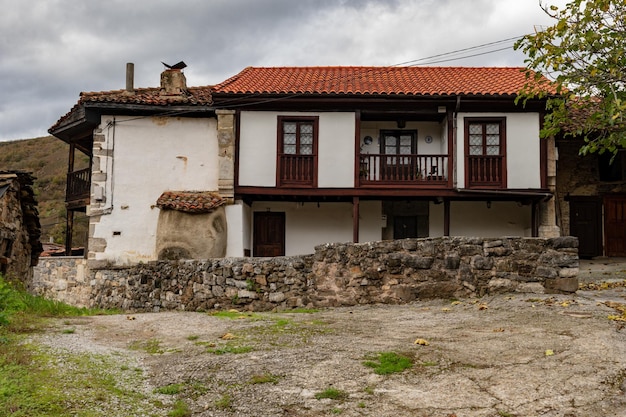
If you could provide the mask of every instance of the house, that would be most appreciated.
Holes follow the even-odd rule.
[[[31,174],[21,171],[0,171],[0,275],[23,282],[32,274],[32,266],[36,265],[39,255],[42,251],[42,246],[40,242],[41,228],[38,215],[37,204],[32,187],[34,178]]]
[[[580,155],[579,150],[584,143],[582,139],[569,137],[557,139],[559,159],[557,181],[557,210],[563,233],[578,237],[579,241],[579,257],[586,258],[599,256],[626,257],[626,150],[619,150],[614,156],[612,153]]]
[[[552,194],[555,183],[554,144],[538,139],[545,106],[542,101],[528,102],[525,107],[515,104],[515,96],[527,80],[520,68],[398,67],[309,67],[305,68],[249,68],[213,88],[213,99],[216,107],[235,104],[237,111],[235,199],[242,202],[246,215],[248,252],[257,257],[311,252],[316,243],[338,241],[361,241],[447,235],[482,236],[558,236]]]
[[[188,88],[182,69],[167,68],[161,75],[161,87],[135,89],[129,76],[125,90],[81,94],[79,102],[48,131],[70,145],[67,200],[69,229],[73,210],[85,210],[90,218],[88,259],[118,264],[150,260],[231,256],[274,256],[312,253],[315,246],[323,243],[453,235],[468,236],[559,236],[555,201],[556,167],[554,141],[538,139],[546,105],[543,100],[529,101],[524,106],[514,103],[517,93],[527,80],[521,68],[415,67],[251,67],[215,86]],[[75,151],[83,152],[93,160],[90,168],[75,171],[71,163]]]

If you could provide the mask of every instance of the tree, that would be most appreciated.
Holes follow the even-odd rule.
[[[555,6],[539,5],[543,10],[555,20],[555,24],[520,39],[515,45],[515,49],[521,49],[527,56],[526,61],[528,82],[518,98],[523,101],[534,97],[547,98],[548,112],[541,135],[547,137],[559,134],[581,137],[586,141],[580,150],[581,154],[610,152],[615,153],[621,148],[626,149],[626,0],[571,0],[561,11]],[[550,93],[555,88],[547,88],[543,74],[556,85],[556,95]]]

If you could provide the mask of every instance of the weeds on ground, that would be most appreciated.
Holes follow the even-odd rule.
[[[172,410],[166,415],[169,417],[190,417],[192,414],[191,410],[190,410],[188,405],[182,400],[177,400],[174,405]]]
[[[348,397],[348,394],[344,391],[331,387],[328,388],[320,392],[316,393],[314,397],[319,400],[322,399],[342,400]]]
[[[374,359],[364,361],[363,364],[368,367],[373,368],[375,373],[380,375],[384,375],[401,372],[413,366],[413,360],[407,356],[398,354],[394,352],[383,352],[376,355],[378,356]]]
[[[44,330],[47,317],[71,317],[111,313],[105,310],[78,308],[31,295],[8,282],[0,276],[0,415],[16,417],[31,417],[80,415],[86,417],[95,417],[103,414],[114,415],[106,406],[110,397],[116,397],[116,404],[131,412],[137,412],[143,408],[140,404],[144,397],[141,393],[132,389],[120,389],[118,382],[131,387],[141,386],[139,374],[119,369],[108,357],[71,354],[58,355],[45,348],[39,348],[27,342],[27,334]],[[114,378],[110,373],[115,367],[120,374]],[[97,407],[98,411],[90,409],[90,405]]]

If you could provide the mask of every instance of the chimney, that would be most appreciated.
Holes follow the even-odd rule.
[[[126,66],[126,88],[125,93],[128,94],[134,94],[134,64],[132,63],[127,63]]]
[[[186,91],[187,89],[185,76],[181,69],[168,68],[161,73],[161,89],[160,96],[185,96]]]

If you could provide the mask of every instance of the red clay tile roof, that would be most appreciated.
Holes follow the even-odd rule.
[[[49,130],[50,132],[62,125],[64,121],[68,120],[74,112],[78,111],[81,106],[87,103],[107,103],[124,105],[131,104],[158,106],[178,105],[195,106],[207,106],[213,104],[211,93],[211,86],[206,86],[202,87],[188,87],[185,95],[161,95],[161,89],[157,87],[155,88],[138,88],[134,89],[134,94],[130,94],[125,90],[116,90],[97,92],[81,92],[78,103],[74,105],[70,111],[59,119]]]
[[[190,213],[208,213],[225,204],[227,200],[223,199],[219,194],[214,192],[182,191],[166,191],[158,198],[156,206],[162,209],[167,209],[180,211]]]
[[[191,87],[187,88],[187,94],[183,95],[160,95],[161,88],[138,88],[134,90],[134,94],[130,94],[124,90],[120,90],[97,92],[81,92],[79,103],[92,102],[101,102],[127,104],[162,105],[162,106],[174,104],[178,105],[182,104],[187,105],[208,105],[212,104],[211,91],[211,86],[204,87]]]
[[[214,93],[233,94],[301,94],[364,95],[402,95],[425,96],[474,95],[516,95],[527,81],[523,68],[509,67],[366,67],[335,66],[331,67],[248,67],[235,76],[215,86]]]

